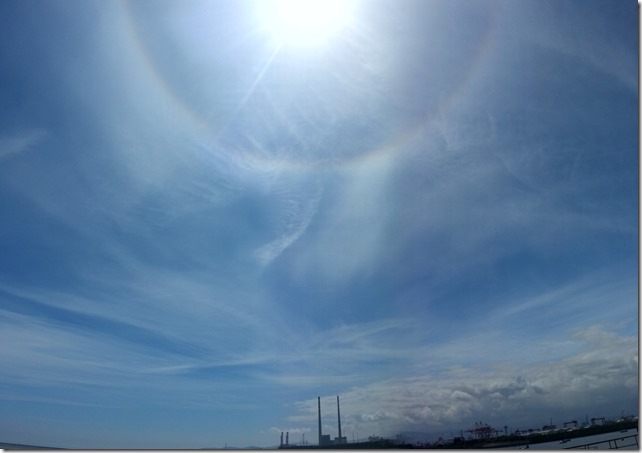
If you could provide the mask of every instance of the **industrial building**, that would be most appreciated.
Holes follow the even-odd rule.
[[[318,429],[319,439],[318,444],[320,447],[335,446],[347,444],[347,438],[344,436],[342,436],[341,424],[340,411],[340,404],[339,397],[337,394],[337,404],[338,426],[338,436],[333,440],[331,440],[330,435],[323,435],[322,430],[320,397],[318,397]]]
[[[289,433],[285,432],[285,443],[282,431],[279,449],[289,449],[291,448],[302,449],[380,449],[399,448],[400,443],[391,440],[375,437],[371,437],[366,441],[348,443],[347,437],[342,434],[340,407],[340,400],[337,394],[337,412],[338,436],[331,440],[330,434],[323,434],[322,428],[321,405],[320,397],[318,397],[318,445],[309,445],[304,441],[300,444],[289,444]]]

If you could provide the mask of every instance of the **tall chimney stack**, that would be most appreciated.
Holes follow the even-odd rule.
[[[319,395],[318,400],[318,430],[319,442],[319,446],[321,446],[322,442],[322,431],[321,416],[320,397]]]
[[[339,396],[337,394],[337,404],[338,422],[338,433],[339,441],[341,444],[342,440],[341,426],[340,411],[339,400]]]

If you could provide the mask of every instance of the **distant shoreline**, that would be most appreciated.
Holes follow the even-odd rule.
[[[9,443],[0,442],[0,449],[9,450],[39,450],[62,449],[66,449],[59,447],[54,447],[38,446],[21,444]]]
[[[489,439],[483,439],[467,440],[446,445],[417,445],[395,441],[388,439],[381,439],[356,443],[350,443],[334,446],[328,446],[320,447],[316,445],[294,446],[282,446],[281,449],[293,449],[297,450],[308,449],[339,449],[343,450],[354,449],[388,449],[392,448],[411,449],[415,448],[426,449],[447,449],[490,448],[501,448],[513,446],[531,445],[567,439],[571,439],[609,433],[627,429],[635,429],[639,431],[638,421],[624,421],[604,424],[570,430],[560,430],[544,434],[536,433],[523,436],[519,435],[502,436]],[[9,450],[66,450],[71,448],[42,446],[0,442],[0,449]],[[216,448],[205,448],[201,450],[220,450]],[[233,448],[238,450],[251,449],[253,448]],[[96,448],[86,448],[91,451]],[[163,449],[150,449],[154,451]],[[276,448],[263,448],[267,449],[278,449]]]
[[[441,446],[438,448],[495,448],[524,445],[532,445],[556,441],[559,441],[615,432],[622,430],[635,429],[639,431],[638,420],[631,420],[629,421],[615,422],[569,430],[562,429],[546,433],[536,433],[525,435],[512,435],[499,437],[490,439],[466,441],[445,446]]]
[[[337,450],[360,449],[449,449],[458,449],[501,448],[526,445],[532,445],[561,440],[579,438],[631,429],[639,430],[637,420],[616,422],[568,430],[562,429],[546,433],[534,433],[526,435],[512,435],[495,437],[488,439],[476,439],[444,444],[418,445],[385,439],[369,442],[350,443],[333,446],[324,446],[310,445],[302,446],[298,445],[282,446],[281,449],[294,449],[299,450],[308,449]]]

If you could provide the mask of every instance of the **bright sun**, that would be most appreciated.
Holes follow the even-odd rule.
[[[265,6],[270,5],[270,9],[264,12],[267,27],[272,35],[282,44],[293,46],[322,44],[350,24],[354,1],[348,0],[276,0],[272,2],[265,2]]]

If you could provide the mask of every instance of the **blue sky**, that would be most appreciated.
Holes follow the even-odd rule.
[[[80,448],[186,448],[278,445],[281,431],[289,431],[291,442],[317,442],[316,397],[322,396],[324,432],[336,437],[335,395],[341,395],[343,432],[349,439],[408,431],[444,433],[466,429],[481,420],[501,429],[638,413],[638,5],[632,1],[354,1],[340,24],[324,37],[282,33],[274,4],[261,1],[29,1],[4,1],[0,6],[0,213],[0,363],[0,442]]]

